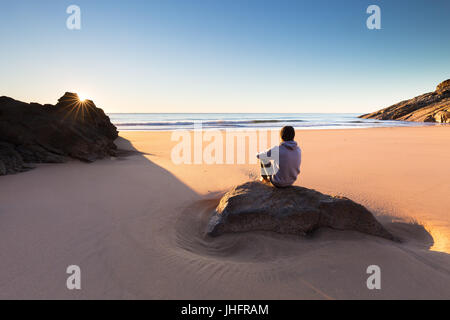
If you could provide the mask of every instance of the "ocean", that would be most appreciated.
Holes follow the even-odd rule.
[[[138,130],[142,131],[169,130],[182,129],[189,130],[194,129],[194,123],[201,123],[203,129],[219,129],[280,128],[286,125],[290,125],[297,129],[343,129],[360,128],[383,127],[416,126],[433,125],[429,123],[424,123],[401,121],[393,121],[366,119],[361,119],[357,117],[361,114],[347,113],[110,113],[109,116],[113,124],[116,125],[119,131],[123,131]]]

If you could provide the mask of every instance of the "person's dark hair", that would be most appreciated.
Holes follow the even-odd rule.
[[[295,131],[293,127],[291,126],[285,126],[281,129],[280,133],[281,139],[284,141],[291,141],[294,139],[295,135]]]

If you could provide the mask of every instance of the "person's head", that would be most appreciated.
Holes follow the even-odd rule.
[[[280,134],[282,141],[291,141],[294,139],[295,135],[295,131],[293,127],[291,126],[285,126],[281,129]]]

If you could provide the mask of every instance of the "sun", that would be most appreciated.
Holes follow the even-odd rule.
[[[78,93],[79,100],[82,102],[87,100],[88,99],[88,95],[87,95],[84,93]]]

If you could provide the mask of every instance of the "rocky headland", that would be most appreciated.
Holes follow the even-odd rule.
[[[25,171],[33,167],[33,163],[62,163],[71,158],[89,162],[116,154],[116,146],[113,141],[118,137],[118,131],[103,110],[95,106],[94,102],[90,100],[81,101],[76,93],[66,92],[58,101],[57,105],[21,102],[9,97],[4,96],[0,97],[0,175],[10,174]]]
[[[415,121],[422,122],[450,123],[450,79],[448,79],[439,84],[434,92],[429,92],[411,99],[403,101],[378,111],[360,116],[360,118],[368,119],[389,120]]]

